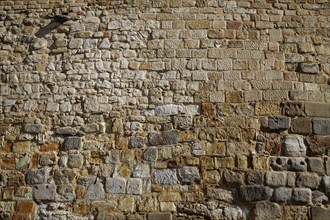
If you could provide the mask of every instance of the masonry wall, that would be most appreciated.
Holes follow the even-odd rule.
[[[215,0],[127,0],[123,1],[63,0],[0,0],[0,7],[0,199],[0,219],[130,219],[134,220],[207,219],[327,219],[330,215],[329,203],[330,189],[330,3],[326,0],[245,0],[237,1]]]

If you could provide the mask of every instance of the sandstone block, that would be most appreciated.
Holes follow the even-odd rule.
[[[167,185],[172,185],[177,184],[178,179],[177,178],[177,174],[176,170],[172,169],[157,169],[159,170],[155,170],[154,175],[154,181],[156,184]]]
[[[311,134],[312,130],[312,122],[310,118],[295,118],[297,119],[293,119],[291,123],[291,130],[293,133],[302,134]]]
[[[312,103],[309,102],[305,103],[305,111],[306,115],[313,117],[323,117],[330,118],[330,104],[326,103]]]
[[[261,185],[263,183],[264,177],[263,173],[260,171],[253,171],[255,172],[251,172],[247,173],[246,181],[248,185]]]
[[[325,208],[317,206],[313,207],[311,207],[311,219],[314,220],[324,220],[329,218],[330,214],[330,210],[329,208]]]
[[[207,197],[213,199],[230,203],[231,202],[234,200],[232,192],[228,190],[224,189],[211,187],[207,187]]]
[[[258,220],[262,220],[266,219],[273,220],[280,220],[282,216],[282,213],[281,208],[278,204],[274,203],[266,202],[259,202],[261,203],[257,203],[255,209],[254,208],[255,219]]]
[[[314,172],[320,174],[324,174],[325,172],[324,166],[324,162],[322,158],[314,157],[309,157],[307,160],[308,164],[308,168],[310,172]]]
[[[285,186],[287,181],[287,176],[285,172],[273,171],[271,171],[266,173],[266,184],[270,186],[274,186],[276,187],[281,186]]]
[[[330,145],[329,146],[330,140],[330,135],[328,136],[323,136],[316,135],[312,136],[309,136],[306,138],[308,149],[309,154],[312,156],[321,156],[325,154]]]

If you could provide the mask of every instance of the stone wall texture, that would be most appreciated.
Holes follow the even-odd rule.
[[[243,219],[278,220],[328,220],[330,215],[330,6],[329,0],[77,0],[0,0],[0,219],[58,219],[85,220],[89,219],[144,220],[239,220]]]

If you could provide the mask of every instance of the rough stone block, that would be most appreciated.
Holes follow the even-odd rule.
[[[330,159],[328,156],[325,161],[326,175],[330,176]]]
[[[180,105],[170,104],[165,105],[157,106],[155,109],[155,114],[158,116],[175,115],[179,114],[183,112],[183,107]]]
[[[330,119],[313,119],[313,133],[317,135],[330,135]]]
[[[66,137],[64,140],[63,144],[62,146],[63,150],[67,151],[72,150],[79,150],[82,146],[83,145],[82,142],[82,138],[80,137]]]
[[[76,168],[80,169],[82,167],[84,160],[83,156],[80,154],[70,154],[68,158],[68,159],[67,163],[68,167],[72,168]]]
[[[232,192],[228,190],[224,189],[211,187],[207,187],[207,197],[209,198],[218,200],[230,203],[231,202],[234,200]]]
[[[266,173],[266,184],[270,186],[274,186],[276,187],[281,186],[285,186],[287,181],[287,177],[285,172],[273,171],[271,171]]]
[[[285,138],[285,140],[283,148],[283,152],[284,156],[292,157],[299,156],[305,156],[306,154],[306,147],[304,143],[303,136],[295,135],[287,135]]]
[[[329,219],[330,213],[330,208],[325,208],[317,206],[315,207],[311,207],[311,219],[314,220],[324,220]]]
[[[97,182],[97,183],[89,185],[86,190],[84,198],[87,200],[100,200],[104,199],[105,195],[104,189],[103,188],[103,184],[101,182]]]
[[[314,157],[309,157],[307,160],[308,165],[308,169],[310,172],[314,172],[320,174],[324,174],[325,172],[323,159],[322,158]]]
[[[177,184],[177,173],[175,169],[157,169],[159,170],[155,170],[154,175],[154,181],[156,184],[167,185],[172,185]]]
[[[28,170],[28,172],[26,174],[26,183],[29,185],[42,184],[46,182],[46,178],[48,174],[47,170],[45,169],[40,169],[36,170]]]
[[[134,197],[130,196],[131,197],[125,197],[120,199],[119,202],[118,207],[121,212],[133,212],[134,210],[135,205],[135,201]]]
[[[313,189],[317,189],[319,187],[321,180],[321,178],[315,173],[300,173],[297,178],[296,182],[296,186],[301,187],[305,187]]]
[[[142,194],[143,190],[142,191],[142,186],[143,184],[142,179],[136,178],[130,178],[129,180],[128,178],[127,185],[127,193],[130,194],[138,195]]]
[[[329,149],[330,147],[330,135],[328,136],[323,136],[313,135],[315,136],[310,136],[306,137],[307,144],[308,148],[308,154],[311,156],[321,156],[325,154],[326,154],[327,149]]]
[[[27,133],[38,134],[42,132],[42,125],[40,124],[25,124],[23,129],[25,133],[26,132]]]
[[[296,118],[298,119],[293,119],[291,125],[291,130],[293,133],[302,134],[311,134],[312,130],[312,122],[310,118]]]
[[[181,182],[190,184],[191,183],[200,181],[201,178],[200,177],[199,171],[197,167],[192,167],[186,166],[184,167],[183,167],[178,170],[178,174]]]
[[[130,148],[141,148],[145,146],[146,141],[144,137],[132,137],[129,139],[129,143],[128,143]]]
[[[261,203],[257,203],[254,210],[255,220],[262,220],[266,219],[273,220],[280,220],[282,216],[282,213],[281,208],[278,204],[274,203],[266,202],[259,202]]]
[[[316,190],[312,192],[312,200],[313,204],[320,205],[328,203],[329,199],[325,194],[326,193],[324,193],[320,191]]]
[[[286,116],[301,116],[303,114],[304,110],[304,104],[301,102],[283,102],[283,111]]]
[[[126,191],[126,180],[123,178],[119,177],[115,177],[113,178],[108,178],[106,179],[105,190],[107,193],[116,194],[124,194]]]
[[[56,189],[55,185],[47,184],[43,184],[45,185],[36,185],[33,189],[33,196],[36,201],[46,201],[50,202],[55,201],[56,197]]]
[[[292,201],[294,203],[303,204],[307,204],[311,203],[312,199],[312,193],[310,189],[306,188],[294,188],[292,194],[291,202]]]
[[[244,186],[240,188],[240,193],[239,191],[240,197],[243,201],[252,202],[265,200],[269,200],[272,194],[272,190],[273,191],[271,188],[260,185],[256,185],[252,186]]]
[[[290,202],[292,194],[292,190],[291,188],[279,187],[281,188],[276,188],[274,191],[272,199],[273,199],[273,201],[281,203],[286,203]]]
[[[55,130],[56,134],[63,135],[70,135],[72,136],[77,134],[78,132],[75,128],[67,127],[62,127]]]
[[[156,161],[158,157],[158,151],[157,147],[150,147],[146,149],[143,154],[143,159],[149,161]]]
[[[268,118],[269,128],[269,129],[274,130],[285,130],[290,128],[290,124],[291,120],[289,117],[281,116],[271,116]]]
[[[147,219],[150,220],[172,220],[172,216],[171,213],[150,213],[147,215]]]
[[[253,172],[247,173],[246,181],[248,185],[259,185],[263,183],[264,177],[263,173],[260,171],[255,171]]]
[[[319,72],[319,65],[315,63],[300,63],[300,68],[303,73],[316,74]]]
[[[158,132],[153,132],[149,134],[149,142],[150,144],[155,146],[160,145],[170,145],[175,144],[178,142],[179,136],[179,132],[176,130],[168,130],[170,131]]]
[[[302,172],[307,171],[307,163],[306,163],[304,158],[300,157],[270,157],[269,162],[273,170],[280,171],[300,171]]]
[[[323,117],[330,118],[330,104],[326,103],[312,103],[309,102],[305,103],[305,112],[307,116],[316,117]]]
[[[15,142],[13,145],[12,151],[15,153],[26,153],[31,151],[31,141],[18,141],[20,142]]]

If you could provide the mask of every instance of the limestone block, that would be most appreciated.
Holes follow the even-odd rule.
[[[108,178],[106,179],[105,190],[108,193],[118,194],[122,194],[126,193],[126,180],[123,178],[119,177],[115,177],[113,178]]]
[[[40,124],[25,124],[23,128],[24,132],[28,133],[37,134],[41,133],[42,131],[43,126]]]
[[[266,173],[266,183],[267,185],[276,187],[281,186],[285,186],[287,181],[287,177],[286,172],[275,171],[271,171]]]
[[[313,118],[313,133],[317,135],[330,135],[330,119],[319,119],[315,118],[314,120]]]
[[[259,202],[261,203],[257,203],[255,209],[254,208],[255,219],[258,220],[262,220],[266,219],[273,220],[280,220],[282,216],[282,213],[281,208],[278,204],[274,203],[266,202]]]
[[[175,169],[157,169],[159,170],[155,170],[154,175],[154,181],[156,184],[167,185],[172,185],[177,184],[178,179],[177,178],[177,173]]]
[[[305,156],[306,154],[306,147],[304,143],[303,136],[297,135],[287,135],[285,138],[285,140],[283,148],[283,152],[284,156],[292,157],[299,156]]]
[[[311,203],[312,199],[312,193],[310,189],[308,188],[294,188],[292,194],[291,202],[292,201],[294,203],[303,204],[307,204]]]
[[[55,200],[56,198],[56,189],[55,185],[49,184],[44,184],[40,185],[35,185],[33,189],[33,196],[36,201],[46,201],[51,202]]]
[[[199,171],[197,167],[186,166],[181,168],[178,171],[179,178],[182,183],[186,183],[191,184],[191,183],[200,181],[201,177],[200,176]]]
[[[272,197],[275,202],[283,203],[287,203],[290,202],[292,194],[292,190],[291,188],[279,187],[274,190],[273,197]]]
[[[62,146],[63,150],[67,151],[72,150],[79,150],[83,145],[82,139],[81,137],[77,137],[73,136],[71,137],[67,137],[65,138],[63,143]]]

